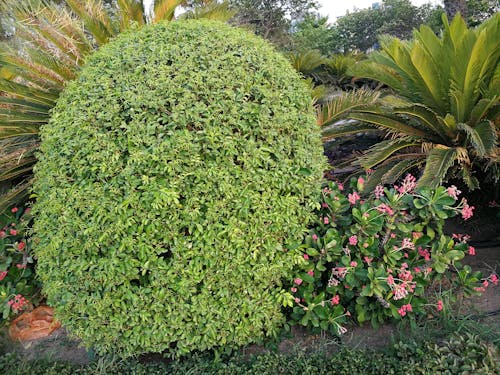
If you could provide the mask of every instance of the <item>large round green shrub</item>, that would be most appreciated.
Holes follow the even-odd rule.
[[[283,319],[279,306],[280,278],[289,275],[296,255],[286,247],[300,239],[312,215],[308,203],[318,191],[325,161],[308,89],[287,61],[260,38],[213,21],[187,21],[149,27],[120,36],[91,57],[75,82],[69,84],[58,101],[49,124],[42,129],[42,144],[36,171],[35,239],[38,268],[49,301],[66,327],[100,352],[112,351],[123,356],[153,351],[184,352],[224,345],[244,345],[273,332]]]

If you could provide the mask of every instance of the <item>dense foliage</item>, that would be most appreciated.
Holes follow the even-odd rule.
[[[270,353],[254,356],[249,359],[241,355],[237,355],[224,361],[215,361],[209,356],[196,356],[183,360],[177,360],[166,365],[162,363],[142,363],[132,360],[122,362],[102,361],[85,366],[79,366],[62,363],[56,363],[40,360],[33,362],[25,362],[15,355],[7,354],[0,357],[0,370],[7,371],[11,375],[66,375],[105,374],[114,375],[125,374],[130,375],[201,374],[219,374],[223,375],[252,374],[272,375],[279,374],[299,375],[304,374],[348,374],[353,375],[406,374],[410,375],[439,373],[456,374],[472,373],[477,374],[495,374],[498,370],[495,360],[499,351],[473,335],[452,335],[437,344],[431,341],[418,342],[414,341],[398,342],[384,352],[369,350],[352,350],[344,348],[333,354],[318,352],[310,354],[300,351],[288,354]]]
[[[345,95],[336,97],[324,109],[318,121],[325,127],[323,134],[326,139],[339,137],[366,131],[382,131],[387,138],[369,149],[357,160],[356,165],[364,169],[375,168],[370,184],[372,188],[379,183],[391,183],[411,169],[419,170],[419,185],[436,187],[444,180],[453,178],[460,179],[470,189],[476,189],[481,184],[495,186],[500,176],[498,161],[498,128],[500,120],[500,12],[476,29],[470,29],[459,15],[451,23],[443,16],[444,31],[439,38],[429,27],[422,26],[411,41],[403,41],[396,38],[382,39],[381,50],[370,54],[369,58],[353,66],[347,73],[355,76],[373,79],[383,83],[393,90],[386,96],[373,92],[372,97],[381,96],[381,100],[353,103]],[[339,108],[344,108],[348,118],[356,121],[337,126]]]
[[[246,32],[215,22],[187,21],[149,27],[116,39],[90,58],[79,79],[67,87],[54,110],[49,125],[43,127],[41,153],[36,171],[35,238],[38,269],[49,303],[53,305],[64,326],[100,351],[112,351],[124,355],[166,350],[179,353],[222,345],[242,345],[274,333],[283,319],[280,309],[280,278],[290,274],[295,252],[285,248],[301,239],[312,216],[309,204],[317,194],[325,163],[309,90],[285,58],[275,52],[266,42]]]
[[[27,234],[31,220],[30,208],[25,208],[13,207],[10,212],[2,214],[0,218],[1,227],[0,234],[0,327],[7,322],[9,318],[37,304],[40,298],[39,293],[40,286],[38,282],[35,278],[34,267],[34,261],[31,252],[31,242]]]
[[[147,17],[141,1],[133,0],[0,0],[0,23],[5,25],[10,37],[0,43],[0,181],[9,189],[0,193],[0,211],[18,202],[25,201],[29,193],[32,177],[32,168],[36,160],[35,154],[39,145],[39,127],[49,121],[50,111],[67,82],[73,80],[89,54],[123,31],[141,27],[147,23],[175,20],[175,10],[181,5],[182,1],[154,0],[154,16]],[[191,8],[180,17],[187,18],[205,18],[226,20],[234,14],[228,10],[228,3],[208,0]]]
[[[472,216],[474,208],[464,199],[457,205],[459,191],[453,186],[448,188],[440,187],[434,190],[428,188],[416,189],[415,177],[408,175],[401,185],[388,189],[378,185],[375,193],[362,197],[365,179],[361,177],[348,188],[339,183],[331,183],[323,189],[323,198],[316,225],[306,239],[302,264],[290,289],[295,301],[291,319],[305,326],[341,334],[347,330],[341,325],[351,317],[358,323],[369,321],[376,327],[390,318],[414,320],[417,314],[429,314],[443,309],[443,301],[428,299],[426,287],[438,280],[447,280],[450,291],[454,292],[458,289],[467,296],[481,291],[491,282],[498,284],[498,277],[494,274],[482,280],[480,274],[458,263],[465,255],[475,255],[475,249],[467,244],[467,236],[460,234],[449,236],[443,234],[444,220],[460,213],[465,220]]]

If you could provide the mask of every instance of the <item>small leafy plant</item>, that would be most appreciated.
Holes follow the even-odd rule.
[[[35,278],[33,257],[31,255],[31,245],[26,233],[28,227],[31,219],[30,212],[30,208],[21,208],[15,207],[11,209],[11,213],[1,218],[4,225],[0,232],[0,306],[2,313],[0,320],[0,326],[4,325],[11,317],[35,304],[38,300],[39,285]]]
[[[475,255],[475,249],[467,243],[468,236],[460,234],[449,236],[443,233],[444,220],[460,213],[465,221],[472,216],[474,208],[464,198],[458,203],[459,190],[454,186],[446,188],[441,186],[436,189],[424,188],[416,189],[416,179],[408,174],[402,185],[389,188],[380,185],[368,196],[362,198],[365,181],[363,177],[351,180],[351,191],[345,191],[343,184],[331,182],[323,189],[321,206],[316,224],[305,239],[303,259],[290,289],[294,302],[292,320],[299,324],[340,334],[347,330],[343,325],[351,317],[359,323],[370,321],[374,327],[388,319],[410,319],[411,325],[415,324],[415,315],[431,311],[442,311],[443,301],[427,301],[426,288],[433,281],[446,279],[464,291],[465,295],[478,294],[490,283],[498,283],[497,275],[492,275],[483,281],[479,272],[473,272],[469,266],[462,266],[460,262],[466,255]]]

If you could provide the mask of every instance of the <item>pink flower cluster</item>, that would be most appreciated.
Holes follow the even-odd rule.
[[[383,185],[379,185],[381,184],[377,185],[374,192],[376,199],[380,199],[383,195],[384,197],[384,189]]]
[[[412,312],[412,308],[411,304],[407,304],[402,306],[401,307],[398,311],[399,315],[403,317],[409,312]]]
[[[0,281],[1,281],[7,276],[8,272],[9,271],[0,271]]]
[[[377,211],[379,212],[388,214],[390,216],[394,215],[394,211],[391,207],[384,203],[376,207]]]
[[[357,237],[358,236],[354,235],[350,237],[349,238],[349,244],[352,245],[357,245],[358,241]]]
[[[404,194],[410,192],[411,192],[415,189],[416,185],[416,178],[410,174],[407,174],[403,182],[402,186],[398,187],[399,186],[394,186],[395,190],[397,190],[400,194]]]
[[[28,304],[28,300],[26,300],[21,294],[17,294],[13,299],[8,301],[8,305],[13,309],[16,310],[20,310],[25,306]]]
[[[473,206],[469,206],[466,199],[463,199],[463,203],[464,205],[461,212],[463,220],[467,220],[473,216],[473,210],[476,208]]]
[[[404,238],[402,242],[402,248],[412,249],[412,251],[415,247],[415,244],[408,238]]]
[[[332,268],[332,274],[337,277],[341,279],[345,278],[348,272],[348,268],[346,267],[334,267],[336,268]]]
[[[360,195],[355,191],[353,193],[349,193],[348,196],[348,200],[351,205],[357,204],[356,203],[357,201],[361,199]]]
[[[447,193],[448,195],[456,200],[458,199],[458,195],[462,194],[461,193],[461,191],[457,189],[458,188],[454,185],[451,186],[447,188]]]
[[[331,300],[331,305],[334,306],[339,304],[340,302],[340,297],[339,295],[335,295]]]

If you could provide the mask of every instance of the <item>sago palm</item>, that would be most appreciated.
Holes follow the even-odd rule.
[[[419,184],[423,186],[435,186],[449,178],[461,178],[470,189],[478,188],[479,182],[476,175],[487,170],[494,181],[498,181],[499,150],[497,141],[500,122],[500,13],[476,29],[468,29],[463,19],[458,14],[450,24],[443,16],[444,30],[440,37],[436,36],[428,26],[422,26],[419,31],[415,31],[413,40],[405,42],[395,38],[382,38],[381,51],[372,53],[368,60],[356,64],[350,71],[351,75],[378,80],[393,90],[379,98],[366,91],[362,96],[375,99],[355,102],[348,93],[334,99],[319,111],[318,121],[324,128],[324,138],[328,139],[366,131],[382,131],[387,138],[367,150],[357,161],[358,168],[375,170],[371,181],[390,183],[409,170],[421,169]],[[341,118],[349,118],[355,122],[339,125],[334,123]]]
[[[141,27],[143,24],[175,19],[175,10],[184,2],[180,0],[155,0],[153,4],[153,15],[147,16],[142,1],[136,0],[116,0],[116,7],[112,7],[100,0],[64,0],[60,1],[40,0],[0,0],[0,10],[13,21],[16,35],[7,42],[0,43],[0,130],[0,184],[9,185],[10,189],[0,197],[0,209],[26,197],[29,191],[32,168],[35,162],[35,152],[39,144],[38,131],[40,126],[48,122],[50,111],[67,82],[74,79],[87,56],[121,32],[131,28]],[[229,9],[227,2],[208,1],[204,5],[182,15],[187,18],[209,18],[223,20],[229,19],[233,14]]]

